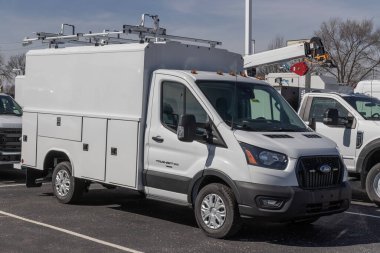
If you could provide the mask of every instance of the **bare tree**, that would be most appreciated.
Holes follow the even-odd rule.
[[[19,55],[11,56],[9,59],[7,64],[6,67],[8,74],[8,79],[14,79],[14,78],[17,74],[21,75],[25,75],[25,63],[26,59],[25,54],[21,54]],[[8,80],[11,81],[13,80]]]
[[[265,75],[271,73],[284,72],[284,70],[285,69],[281,68],[281,64],[276,63],[276,64],[261,66],[257,68],[257,74],[260,75]],[[276,49],[279,48],[284,47],[286,46],[286,42],[283,36],[277,35],[274,39],[269,42],[267,49],[270,50]]]
[[[372,20],[365,19],[359,22],[351,19],[344,21],[338,18],[334,18],[322,23],[319,30],[315,32],[315,35],[321,38],[327,51],[329,52],[334,63],[336,64],[337,68],[331,69],[323,68],[320,71],[329,73],[335,77],[336,77],[339,83],[346,83],[349,85],[354,85],[358,82],[372,75],[372,71],[376,70],[380,65],[380,30],[375,28]]]

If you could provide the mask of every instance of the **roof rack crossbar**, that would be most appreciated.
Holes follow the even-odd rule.
[[[53,44],[57,49],[58,46],[66,43],[85,44],[93,44],[96,46],[110,44],[141,43],[154,39],[157,42],[162,41],[173,40],[207,44],[212,48],[223,43],[217,41],[187,37],[171,35],[166,34],[166,29],[159,27],[159,20],[158,15],[144,14],[143,13],[140,25],[136,26],[132,25],[124,25],[122,31],[114,31],[104,30],[103,32],[93,33],[92,32],[86,33],[75,33],[75,26],[70,24],[61,24],[61,31],[57,33],[37,32],[35,38],[25,37],[22,43],[24,47],[36,41],[40,40],[43,43],[48,43],[50,48]],[[153,27],[145,27],[146,17],[152,18],[153,22]],[[137,35],[139,39],[138,40],[134,39],[126,38],[129,34]],[[65,28],[67,27],[71,28],[71,34],[65,34]]]

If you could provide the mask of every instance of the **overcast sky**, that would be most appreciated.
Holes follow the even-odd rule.
[[[76,25],[77,32],[100,31],[104,29],[114,29],[121,30],[123,24],[138,24],[142,13],[158,14],[161,21],[160,25],[166,28],[168,34],[196,37],[222,41],[223,47],[235,52],[244,53],[244,14],[245,0],[0,0],[0,54],[6,57],[27,51],[29,48],[22,48],[21,41],[25,36],[31,36],[33,32],[41,31],[48,32],[59,32],[61,23],[70,23]],[[376,25],[380,26],[379,10],[380,0],[253,0],[253,35],[256,42],[256,51],[266,50],[269,41],[277,35],[283,36],[287,40],[310,38],[319,27],[321,23],[332,17],[350,18],[360,20],[364,18],[372,18]],[[31,47],[44,47],[37,43]]]

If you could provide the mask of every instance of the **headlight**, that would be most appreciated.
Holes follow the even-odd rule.
[[[247,161],[248,164],[258,166],[264,167],[272,169],[284,170],[286,168],[288,161],[287,156],[281,153],[276,152],[264,149],[254,146],[243,143],[240,143],[246,157]]]

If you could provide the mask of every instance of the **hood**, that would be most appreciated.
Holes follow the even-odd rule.
[[[0,115],[0,128],[21,128],[22,126],[22,118],[21,116],[9,115]]]
[[[339,155],[337,145],[332,141],[314,132],[252,132],[237,130],[234,133],[237,140],[251,145],[285,154],[289,157],[296,159],[303,156],[310,156]]]

